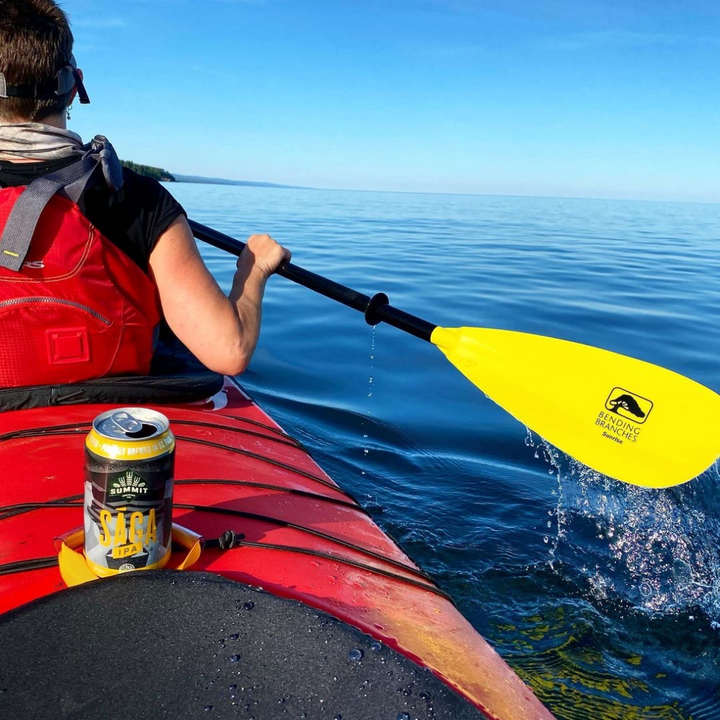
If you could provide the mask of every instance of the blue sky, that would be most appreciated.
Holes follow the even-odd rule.
[[[76,55],[93,102],[89,107],[74,105],[70,126],[86,138],[100,132],[108,136],[124,158],[164,167],[173,172],[331,188],[651,199],[720,202],[720,3],[713,0],[166,0],[64,0],[76,37]]]

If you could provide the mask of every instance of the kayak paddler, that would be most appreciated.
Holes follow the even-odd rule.
[[[73,37],[66,14],[51,0],[0,0],[0,347],[0,387],[77,382],[97,377],[149,373],[161,319],[207,368],[231,376],[242,372],[250,361],[258,339],[266,280],[291,254],[266,234],[252,235],[238,261],[231,292],[225,296],[201,259],[183,208],[160,183],[122,167],[111,144],[100,134],[87,144],[66,128],[72,102],[90,103],[73,51]]]

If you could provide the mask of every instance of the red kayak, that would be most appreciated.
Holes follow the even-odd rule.
[[[132,598],[153,597],[160,582],[168,604],[160,602],[157,614],[164,617],[173,603],[202,617],[195,600],[179,604],[175,589],[195,579],[187,598],[239,592],[220,579],[265,590],[244,600],[232,617],[244,618],[241,608],[254,607],[260,597],[285,598],[301,605],[309,622],[324,622],[323,628],[341,624],[322,620],[326,614],[352,627],[352,644],[367,640],[368,645],[350,650],[347,673],[370,660],[373,649],[412,660],[420,676],[443,681],[476,716],[503,719],[552,717],[520,679],[456,609],[451,599],[378,527],[358,503],[325,474],[299,442],[288,435],[250,399],[236,382],[225,378],[223,388],[206,401],[168,404],[143,403],[167,415],[177,441],[173,522],[204,537],[207,544],[190,571],[175,573],[169,570],[130,573],[67,590],[59,570],[54,540],[82,525],[84,442],[94,417],[120,403],[88,403],[85,395],[56,397],[57,405],[0,412],[0,460],[4,477],[0,519],[0,614],[0,644],[7,648],[11,637],[23,637],[39,623],[56,623],[53,608],[78,600],[106,610],[102,615],[84,609],[79,616],[84,627],[95,621],[110,628],[106,593],[126,593],[133,587]],[[105,683],[81,704],[64,707],[69,690],[58,691],[58,717],[95,717],[101,693],[113,693],[116,685]],[[394,704],[404,698],[396,692],[387,715],[368,710],[325,715],[307,703],[304,717],[426,717],[416,708],[406,711]],[[31,695],[0,678],[0,715],[7,717],[2,703],[12,701],[6,708],[32,708]],[[247,700],[239,717],[275,717],[281,710],[266,711]],[[283,667],[266,667],[265,686],[283,682]],[[124,628],[138,628],[137,612],[123,604]],[[439,703],[427,717],[465,717],[456,710],[442,714]],[[432,692],[408,692],[403,702],[423,698],[427,706]],[[224,653],[234,634],[229,625],[218,642]],[[23,666],[22,649],[0,661]],[[187,621],[177,616],[177,636],[183,636]],[[19,683],[37,670],[15,670]],[[274,628],[264,626],[259,643],[270,638]],[[353,690],[336,693],[337,702],[347,701]],[[182,554],[174,552],[168,568],[176,567]],[[146,716],[156,718],[171,699]],[[242,694],[236,681],[225,692]],[[208,714],[219,707],[208,702],[202,708]],[[327,668],[337,685],[339,669]],[[174,633],[163,631],[157,647]],[[64,605],[58,618],[73,615]],[[289,698],[282,707],[293,716]],[[87,647],[82,657],[90,663]]]

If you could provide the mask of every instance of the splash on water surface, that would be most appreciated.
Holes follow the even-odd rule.
[[[574,561],[581,553],[586,559],[581,568],[596,599],[617,599],[648,613],[671,614],[692,612],[699,608],[715,626],[720,622],[720,502],[716,490],[720,477],[716,465],[688,484],[662,490],[632,486],[610,479],[563,455],[545,441],[535,444],[536,456],[544,458],[557,478],[557,506],[553,512],[556,534],[550,549],[551,561],[572,555]]]

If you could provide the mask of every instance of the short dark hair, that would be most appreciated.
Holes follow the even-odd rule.
[[[35,84],[52,79],[62,67],[66,65],[71,57],[74,40],[66,14],[53,0],[0,0],[0,71],[4,74],[8,85]],[[0,120],[11,121],[15,120],[38,121],[62,112],[68,107],[73,90],[51,99],[0,98]]]

